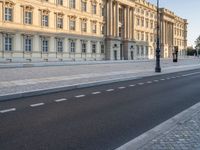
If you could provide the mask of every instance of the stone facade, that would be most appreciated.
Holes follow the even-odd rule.
[[[37,61],[56,61],[79,60],[108,60],[149,59],[154,58],[155,54],[156,20],[156,6],[153,5],[143,0],[58,0],[0,0],[0,62],[12,61],[14,62]],[[161,23],[161,53],[162,57],[170,57],[174,45],[178,45],[182,55],[187,45],[187,21],[178,17],[172,12],[166,9],[160,9]]]

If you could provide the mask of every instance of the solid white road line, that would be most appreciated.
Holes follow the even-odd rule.
[[[55,100],[55,102],[60,102],[68,100],[66,98],[63,98]]]
[[[108,92],[114,91],[114,89],[107,89],[109,90],[105,90]]]
[[[127,87],[118,87],[118,89],[125,89]]]
[[[193,72],[195,73],[191,73],[183,75],[182,76],[184,77],[192,75],[200,74],[200,72]]]
[[[29,106],[33,107],[36,107],[44,105],[44,103],[37,103],[36,104],[32,104]]]
[[[92,92],[93,96],[94,95],[102,93],[98,91],[96,92]]]
[[[134,84],[132,85],[128,85],[131,87],[137,86]]]
[[[85,97],[85,95],[76,95],[78,96],[74,96],[77,98]]]
[[[8,108],[10,109],[1,110],[0,113],[5,113],[9,112],[16,111],[16,108]]]

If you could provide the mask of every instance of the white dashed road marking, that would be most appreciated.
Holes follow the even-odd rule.
[[[93,96],[94,95],[102,93],[98,91],[96,92],[92,92]]]
[[[55,100],[55,102],[60,102],[68,100],[66,98],[63,98]]]
[[[138,85],[144,85],[144,83],[138,83]]]
[[[114,91],[114,89],[107,89],[109,90],[105,90],[108,92]]]
[[[37,103],[36,104],[32,104],[29,106],[33,107],[36,107],[44,105],[44,103]]]
[[[0,113],[5,113],[9,112],[16,111],[16,108],[11,108],[9,109],[1,110]]]
[[[166,79],[161,79],[159,80],[164,81]]]
[[[135,85],[134,83],[133,85],[129,85],[130,87],[134,87]]]
[[[154,80],[154,82],[160,82],[158,80]]]
[[[118,87],[118,89],[125,89],[125,87]]]
[[[151,84],[153,82],[151,81],[147,81],[148,84]]]
[[[85,95],[76,95],[78,96],[74,96],[77,98],[85,97]]]

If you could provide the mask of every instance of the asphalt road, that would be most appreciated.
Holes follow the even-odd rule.
[[[148,77],[135,80],[88,88],[32,97],[2,102],[0,102],[0,150],[112,150],[122,145],[159,124],[200,101],[200,69],[156,76]]]

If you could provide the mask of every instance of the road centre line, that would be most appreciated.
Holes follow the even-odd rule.
[[[105,90],[108,92],[114,91],[114,89],[107,89],[109,90]]]
[[[44,103],[37,103],[36,104],[32,104],[29,106],[33,107],[36,107],[44,105]]]
[[[55,102],[60,102],[68,100],[66,98],[63,98],[55,100]]]
[[[142,83],[138,83],[138,85],[144,85],[144,83],[140,82]]]
[[[0,113],[5,113],[9,112],[16,111],[16,108],[8,108],[10,109],[1,110]]]
[[[77,98],[85,97],[85,95],[76,95],[78,96],[74,96]]]
[[[92,92],[93,96],[94,95],[102,93],[98,91],[96,92]]]
[[[118,89],[125,89],[127,87],[118,87]]]

